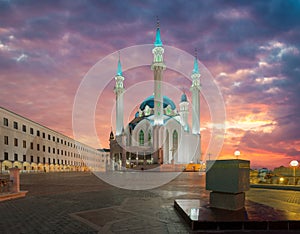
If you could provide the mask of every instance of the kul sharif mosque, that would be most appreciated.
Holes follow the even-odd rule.
[[[121,62],[119,57],[117,72],[115,78],[115,85],[114,92],[116,96],[116,130],[115,134],[111,130],[110,137],[110,156],[112,163],[112,169],[132,168],[140,165],[145,166],[151,164],[186,164],[192,161],[197,162],[201,161],[201,145],[200,122],[200,77],[197,56],[195,56],[194,63],[194,67],[191,73],[191,78],[192,82],[190,86],[192,111],[189,114],[189,102],[185,93],[180,97],[179,109],[177,109],[175,103],[169,98],[163,95],[162,89],[163,73],[166,68],[164,61],[164,50],[161,38],[159,24],[157,24],[156,35],[153,51],[153,61],[151,66],[154,82],[153,95],[148,97],[139,105],[139,109],[134,118],[124,127],[123,115],[123,95],[125,90],[123,83],[125,78],[122,74]],[[192,125],[190,126],[188,122],[188,116],[192,114]]]

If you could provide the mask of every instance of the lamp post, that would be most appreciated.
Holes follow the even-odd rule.
[[[209,162],[211,159],[212,154],[210,153],[207,154],[209,158]]]
[[[236,158],[237,160],[240,155],[241,154],[239,150],[236,150],[234,153],[234,154]]]
[[[290,163],[290,165],[293,169],[294,184],[295,186],[296,184],[296,168],[299,164],[300,163],[296,160],[292,160]]]

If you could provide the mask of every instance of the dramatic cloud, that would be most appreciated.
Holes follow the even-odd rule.
[[[95,63],[110,54],[129,46],[153,43],[155,35],[156,15],[160,18],[161,36],[164,44],[182,49],[192,54],[197,47],[199,60],[210,70],[222,92],[226,104],[227,118],[225,125],[227,133],[221,157],[233,157],[234,150],[239,149],[244,157],[250,159],[254,167],[271,167],[285,165],[292,159],[300,159],[300,110],[299,106],[300,92],[300,2],[291,0],[215,1],[186,1],[182,0],[170,1],[86,1],[78,0],[56,1],[50,0],[40,1],[0,1],[0,105],[6,108],[72,137],[72,109],[76,92],[84,76]],[[115,99],[113,91],[113,79],[99,97],[96,113],[95,124],[102,147],[107,147],[110,128],[114,126],[112,107]],[[141,81],[148,81],[153,78],[149,67],[125,72],[126,78],[125,82],[126,88],[131,89]],[[201,124],[203,132],[203,152],[208,157],[207,147],[212,128],[208,104],[202,99],[202,115]],[[165,81],[186,92],[190,101],[189,81],[174,71],[167,71]],[[136,95],[146,98],[152,91],[139,88]],[[139,103],[132,103],[128,100],[128,105],[138,107]],[[177,105],[179,97],[172,97]],[[136,109],[130,111],[132,117]],[[117,66],[113,60],[111,66]]]

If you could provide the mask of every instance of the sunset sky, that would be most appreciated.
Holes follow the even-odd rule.
[[[210,71],[216,84],[220,88],[226,107],[226,132],[224,144],[220,156],[224,158],[232,158],[235,150],[241,150],[241,158],[250,159],[252,168],[265,167],[272,168],[283,165],[287,166],[292,159],[300,160],[300,5],[300,1],[279,0],[239,1],[222,0],[210,1],[96,1],[73,0],[60,1],[50,0],[36,1],[32,0],[0,0],[0,106],[69,136],[73,137],[72,121],[73,105],[77,90],[88,71],[99,61],[109,55],[130,46],[154,43],[157,16],[159,17],[161,34],[164,45],[175,47],[192,54],[197,47],[199,61]],[[87,138],[81,141],[96,148],[107,147],[110,129],[114,128],[113,109],[115,99],[113,91],[114,81],[112,76],[111,82],[99,96],[96,112],[96,130],[99,137],[100,145]],[[142,67],[124,72],[126,88],[134,88],[137,83],[152,80],[152,74],[149,67]],[[201,124],[203,144],[202,149],[205,155],[211,131],[209,107],[202,97],[201,105]],[[167,71],[165,81],[186,92],[190,102],[189,92],[190,80],[179,77],[177,72]],[[138,90],[145,96],[140,101],[152,94],[152,89],[139,86]],[[177,106],[180,99],[178,95],[172,98]],[[112,61],[111,66],[117,68],[117,61]],[[129,112],[134,114],[137,109],[133,109]]]

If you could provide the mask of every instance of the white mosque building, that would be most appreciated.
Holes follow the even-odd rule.
[[[162,93],[163,77],[163,73],[166,68],[164,61],[164,49],[160,34],[159,23],[156,30],[156,38],[152,52],[153,54],[153,61],[151,67],[153,71],[154,85],[153,95],[148,97],[140,104],[139,109],[134,118],[124,127],[123,100],[123,96],[125,89],[123,83],[125,78],[122,73],[121,61],[119,57],[117,73],[115,77],[116,84],[114,90],[116,97],[116,133],[110,132],[110,155],[114,169],[119,169],[127,167],[135,167],[139,165],[145,166],[147,164],[186,164],[192,161],[197,162],[201,161],[201,145],[200,122],[200,76],[197,57],[195,55],[194,64],[194,68],[191,72],[192,83],[190,88],[192,99],[192,123],[191,128],[188,122],[189,112],[189,102],[185,93],[182,94],[178,109],[173,101]]]

